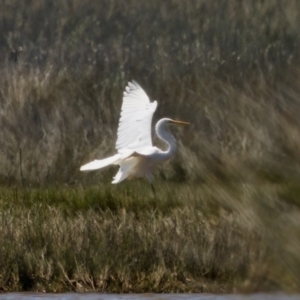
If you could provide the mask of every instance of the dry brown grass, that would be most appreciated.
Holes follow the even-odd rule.
[[[222,163],[235,165],[245,161],[255,164],[268,164],[278,160],[296,166],[299,147],[298,133],[299,93],[298,51],[299,47],[299,1],[280,2],[242,1],[190,1],[186,4],[179,1],[140,3],[133,0],[124,5],[116,1],[103,1],[92,3],[73,1],[67,5],[45,1],[1,2],[2,26],[0,34],[1,74],[1,145],[0,162],[1,182],[20,182],[18,148],[22,147],[24,176],[28,183],[70,182],[86,180],[78,171],[78,166],[95,157],[101,157],[113,151],[123,90],[127,81],[133,78],[141,84],[152,98],[158,99],[159,103],[156,119],[166,116],[189,120],[193,124],[188,132],[177,134],[181,143],[178,159],[191,158],[184,164],[185,178],[192,179],[201,178],[204,172],[214,172]],[[16,62],[11,59],[11,53],[19,48],[23,49]],[[168,173],[177,172],[178,163],[174,160]],[[208,161],[213,164],[204,169],[200,167]],[[90,175],[89,180],[96,180]]]
[[[130,188],[122,187],[121,191],[102,185],[93,188],[27,189],[3,189],[0,196],[1,216],[1,230],[0,234],[1,258],[0,265],[1,269],[0,286],[3,291],[14,290],[64,291],[147,292],[212,292],[297,291],[299,286],[299,229],[300,211],[293,208],[279,198],[280,190],[277,186],[267,185],[259,186],[247,185],[231,188],[215,181],[214,185],[205,184],[201,186],[176,184],[176,195],[171,184],[162,184],[158,186],[160,197],[156,199],[151,198],[143,185],[137,183]]]

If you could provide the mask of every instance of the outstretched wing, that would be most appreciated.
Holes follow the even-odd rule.
[[[157,106],[157,102],[155,101],[151,103],[147,95],[141,87],[134,81],[128,83],[123,96],[123,100],[117,135],[116,149],[120,153],[127,149],[137,150],[146,147],[152,147],[151,129],[151,125],[153,114]]]

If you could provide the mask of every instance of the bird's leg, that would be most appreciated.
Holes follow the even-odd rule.
[[[152,181],[153,183],[153,177],[151,173],[152,172],[148,172],[146,176],[153,192],[155,199],[156,197],[156,195],[154,187]]]
[[[155,199],[156,197],[156,193],[154,187],[152,183],[150,183]]]

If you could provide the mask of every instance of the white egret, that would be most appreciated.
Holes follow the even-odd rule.
[[[176,142],[174,137],[165,128],[170,124],[189,125],[189,123],[165,118],[158,121],[155,127],[156,134],[168,147],[166,152],[152,145],[151,130],[151,126],[152,118],[157,106],[157,101],[151,102],[142,88],[134,81],[128,83],[123,96],[123,100],[117,135],[116,149],[118,153],[110,157],[100,160],[96,160],[81,166],[80,171],[87,171],[100,169],[110,165],[120,165],[119,170],[112,182],[114,184],[119,183],[127,178],[147,177],[155,195],[155,192],[152,183],[153,177],[151,172],[154,166],[167,160],[175,154],[176,150]]]

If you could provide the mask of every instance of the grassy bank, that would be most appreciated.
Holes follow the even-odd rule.
[[[267,291],[272,290],[299,291],[300,265],[299,183],[300,173],[300,112],[299,93],[300,67],[299,54],[300,2],[296,0],[280,1],[217,0],[213,1],[126,1],[82,1],[13,0],[0,2],[0,213],[1,217],[0,252],[0,286],[1,290],[44,290],[48,291],[93,290],[116,292],[170,291]],[[159,105],[154,118],[169,117],[191,122],[189,129],[173,131],[179,144],[177,156],[155,172],[158,199],[153,199],[151,191],[145,182],[131,182],[111,187],[110,180],[116,170],[107,170],[103,172],[79,173],[79,166],[93,159],[113,154],[123,90],[127,82],[134,78]]]
[[[157,199],[150,197],[143,183],[137,182],[116,188],[103,185],[88,188],[2,189],[0,197],[1,215],[1,232],[0,237],[1,251],[0,286],[2,291],[15,290],[63,291],[146,292],[213,292],[298,291],[300,274],[299,249],[299,227],[300,214],[299,205],[289,204],[282,199],[290,196],[284,186],[273,184],[243,184],[232,187],[216,182],[199,186],[184,184],[160,183],[157,187],[159,195]]]

